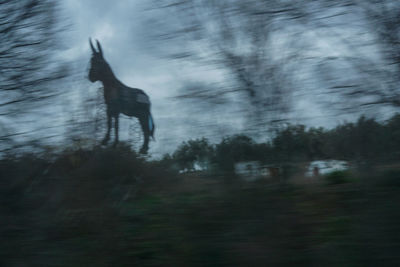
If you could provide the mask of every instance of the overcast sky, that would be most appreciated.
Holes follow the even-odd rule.
[[[157,155],[167,152],[172,152],[178,144],[190,138],[199,138],[205,136],[216,142],[225,135],[241,132],[244,128],[242,120],[236,117],[234,105],[228,111],[226,106],[209,109],[191,104],[183,104],[174,98],[179,93],[179,89],[189,82],[211,84],[221,82],[222,72],[207,66],[197,66],[192,64],[168,60],[160,52],[163,45],[161,42],[153,42],[149,37],[152,30],[149,20],[150,13],[146,11],[148,0],[120,1],[98,0],[66,0],[61,2],[64,14],[71,26],[65,34],[65,50],[62,56],[75,64],[74,71],[76,85],[75,89],[95,93],[100,84],[92,84],[86,79],[88,63],[91,54],[88,42],[89,36],[101,42],[105,58],[109,63],[117,77],[128,86],[145,90],[152,99],[152,111],[156,124],[156,136],[157,142],[150,142],[150,153]],[[354,118],[347,116],[333,116],[315,106],[316,95],[312,95],[311,99],[296,97],[297,104],[293,118],[293,122],[317,126],[331,127],[337,124]],[[341,49],[339,44],[335,41],[335,36],[324,39],[324,33],[314,36],[317,32],[309,32],[310,39],[315,38],[314,50],[310,50],[310,56],[315,56],[315,46],[325,56],[344,55],[349,52],[348,48]],[[128,140],[130,120],[123,119],[121,123],[122,131],[121,140]],[[304,79],[303,83],[299,83],[299,87],[306,87],[310,89],[318,89],[317,82]],[[353,34],[342,29],[341,34]],[[305,65],[304,69],[314,67]]]
[[[210,83],[218,81],[219,75],[215,72],[188,64],[179,63],[162,57],[157,46],[163,44],[152,42],[149,37],[148,19],[149,14],[146,10],[146,0],[124,1],[92,0],[85,1],[77,0],[62,1],[64,12],[69,19],[71,26],[66,35],[64,57],[75,64],[74,71],[75,81],[78,85],[79,90],[86,90],[85,87],[92,88],[91,92],[95,92],[95,88],[100,87],[100,83],[92,84],[86,79],[88,63],[91,55],[87,38],[98,39],[101,43],[105,58],[111,66],[117,77],[128,86],[143,89],[150,96],[152,103],[152,111],[156,126],[156,142],[150,142],[150,153],[158,156],[166,152],[172,152],[178,144],[190,138],[200,138],[205,136],[218,141],[220,137],[240,130],[241,122],[226,113],[210,118],[210,112],[205,116],[198,116],[206,111],[197,109],[193,106],[183,105],[174,98],[178,93],[179,89],[189,80],[196,81],[202,79]],[[132,125],[132,121],[122,118],[121,127],[121,140],[127,140],[128,128]],[[211,129],[209,126],[222,125]]]

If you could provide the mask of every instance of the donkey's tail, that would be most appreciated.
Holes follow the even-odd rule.
[[[155,142],[155,139],[154,134],[155,128],[154,121],[152,117],[151,113],[149,113],[148,120],[150,135]]]

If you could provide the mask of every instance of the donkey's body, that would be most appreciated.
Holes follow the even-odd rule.
[[[89,80],[93,82],[98,81],[102,81],[104,88],[104,97],[107,108],[107,132],[102,143],[105,144],[109,141],[112,121],[114,117],[115,137],[114,145],[118,142],[119,114],[121,113],[128,116],[138,118],[144,135],[144,142],[141,149],[141,153],[147,153],[149,140],[149,137],[154,135],[154,125],[150,110],[151,103],[149,98],[142,89],[132,88],[125,85],[116,78],[110,67],[104,58],[100,44],[97,40],[98,51],[96,51],[90,40],[90,45],[93,53],[91,61],[91,67],[89,73]]]

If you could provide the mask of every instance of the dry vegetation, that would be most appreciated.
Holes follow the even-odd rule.
[[[127,147],[123,146],[116,149],[100,149],[68,151],[55,156],[40,157],[32,155],[4,159],[0,162],[1,182],[1,266],[134,266],[276,266],[291,266],[295,265],[316,266],[396,265],[399,261],[398,251],[400,247],[399,231],[400,217],[398,206],[400,186],[398,171],[385,169],[382,173],[369,170],[368,174],[358,173],[359,180],[343,180],[339,183],[327,183],[294,185],[288,181],[244,183],[236,178],[192,173],[180,175],[172,171],[162,162],[151,162],[139,157]]]

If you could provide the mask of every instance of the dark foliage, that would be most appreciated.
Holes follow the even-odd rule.
[[[328,186],[278,186],[262,183],[247,184],[235,183],[227,184],[217,177],[211,179],[190,174],[177,175],[168,171],[166,161],[150,162],[138,157],[135,152],[124,146],[113,149],[100,149],[65,151],[59,155],[9,157],[0,161],[1,184],[0,189],[0,265],[5,266],[291,266],[351,266],[382,265],[395,266],[399,261],[399,231],[400,219],[398,207],[399,197],[398,186],[394,186],[398,171],[378,173],[370,172],[356,183],[344,183],[340,180]],[[247,138],[237,137],[240,142],[251,143]]]
[[[211,157],[213,153],[213,147],[209,143],[207,139],[203,138],[202,139],[190,140],[181,144],[176,150],[173,154],[173,158],[178,165],[180,169],[194,170],[195,163],[199,164],[202,167],[206,167],[209,162]]]
[[[242,135],[238,135],[224,138],[219,144],[213,145],[209,144],[206,139],[198,140],[191,140],[182,144],[169,160],[176,163],[182,169],[193,166],[197,162],[209,162],[211,166],[226,172],[232,172],[235,162],[256,160],[268,164],[285,164],[293,162],[301,162],[325,159],[340,159],[352,161],[358,164],[376,164],[396,161],[400,153],[399,135],[400,131],[400,115],[396,115],[382,124],[373,119],[368,119],[362,115],[356,123],[345,123],[329,130],[322,128],[307,128],[302,125],[289,126],[276,132],[270,143],[257,143],[249,137]]]

